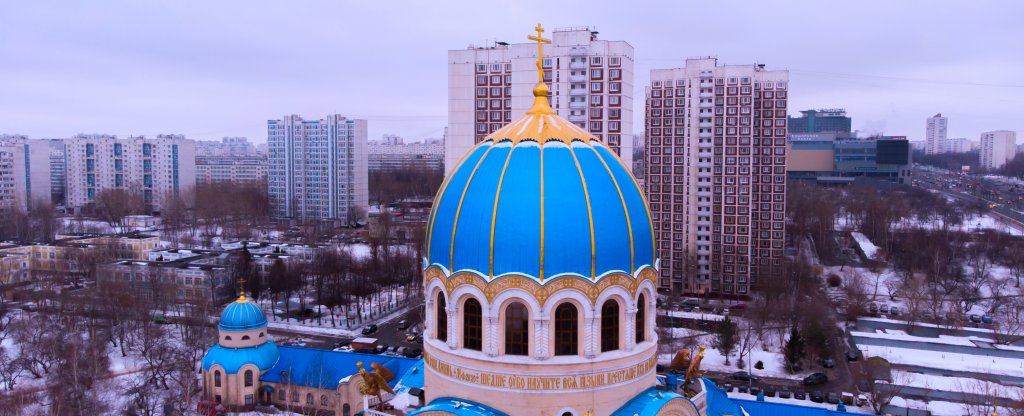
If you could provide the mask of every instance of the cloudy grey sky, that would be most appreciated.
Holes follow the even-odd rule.
[[[679,67],[686,56],[717,55],[722,63],[765,63],[770,68],[791,70],[790,110],[820,107],[846,107],[856,128],[922,138],[925,118],[939,112],[950,117],[950,136],[976,138],[982,130],[1011,129],[1024,136],[1024,1],[673,1],[653,2],[631,1],[329,1],[146,1],[113,0],[98,2],[32,0],[0,2],[0,133],[19,133],[37,137],[65,137],[78,133],[145,134],[182,133],[198,140],[240,135],[265,143],[265,120],[294,112],[310,119],[334,112],[370,120],[370,139],[392,132],[413,139],[441,136],[447,115],[447,51],[496,39],[520,43],[539,20],[547,27],[595,26],[603,39],[628,41],[636,48],[636,97],[641,97],[651,68]]]

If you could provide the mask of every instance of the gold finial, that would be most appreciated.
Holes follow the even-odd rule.
[[[243,276],[238,278],[239,290],[239,297],[237,301],[240,302],[245,302],[246,300],[244,288],[244,284],[246,280]]]
[[[537,41],[538,55],[536,64],[538,72],[538,83],[542,84],[544,83],[543,74],[543,56],[542,43],[551,43],[551,40],[541,37],[544,30],[539,22],[535,28],[537,35],[535,36],[530,35],[527,39]]]
[[[535,36],[531,35],[527,38],[537,42],[537,60],[536,65],[538,73],[538,83],[533,89],[533,93],[535,97],[533,105],[527,112],[527,114],[541,114],[554,115],[555,111],[550,106],[547,97],[549,91],[544,81],[543,62],[543,54],[542,43],[551,43],[551,40],[541,37],[544,30],[539,22],[535,28],[537,35]]]

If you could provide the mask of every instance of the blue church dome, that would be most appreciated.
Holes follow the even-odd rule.
[[[593,280],[614,272],[635,275],[645,267],[657,267],[656,245],[651,218],[643,195],[635,179],[618,157],[591,134],[556,115],[546,101],[546,87],[537,86],[534,107],[522,118],[491,134],[465,155],[451,171],[436,196],[428,223],[425,267],[438,266],[448,275],[458,272],[471,272],[489,279],[511,274],[523,275],[542,280],[565,276],[575,276]]]
[[[220,330],[233,331],[239,331],[257,329],[267,326],[267,320],[261,308],[254,303],[248,300],[244,296],[228,305],[223,312],[218,327]]]

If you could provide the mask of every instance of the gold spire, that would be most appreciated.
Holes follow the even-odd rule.
[[[554,110],[550,107],[547,97],[549,90],[544,82],[543,59],[543,43],[551,43],[551,40],[541,37],[544,30],[539,22],[535,28],[536,36],[529,35],[528,40],[533,40],[537,42],[537,60],[536,65],[538,73],[538,83],[533,89],[533,93],[535,97],[533,105],[527,112],[527,114],[546,114],[551,115],[555,114]]]
[[[239,277],[238,279],[239,289],[239,297],[237,301],[238,302],[246,302],[247,300],[245,295],[244,286],[244,282],[247,280],[243,277]]]

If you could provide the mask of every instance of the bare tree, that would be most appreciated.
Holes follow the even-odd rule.
[[[102,190],[98,192],[92,205],[92,209],[97,216],[106,222],[113,228],[119,232],[124,232],[127,228],[127,216],[135,214],[141,214],[145,212],[145,203],[141,193],[124,188],[112,188]]]

